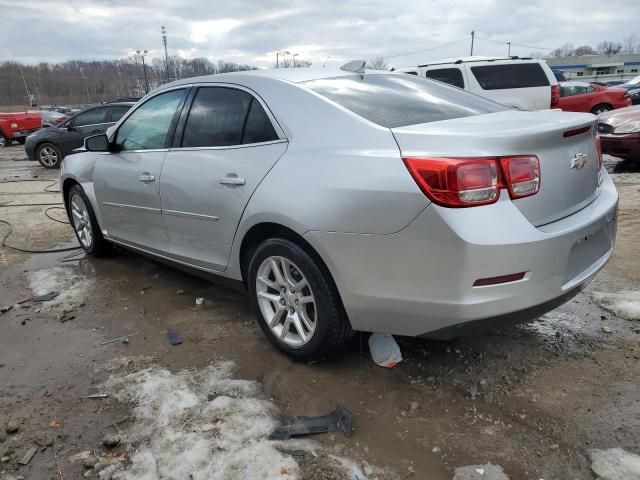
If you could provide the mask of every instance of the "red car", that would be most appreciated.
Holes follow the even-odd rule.
[[[603,153],[626,159],[640,160],[640,105],[636,105],[631,107],[604,113],[598,116],[598,130],[601,141]]]
[[[28,135],[38,130],[42,127],[42,119],[39,112],[21,112],[19,113],[0,113],[0,147],[7,146],[11,144],[14,140],[22,144],[24,144]]]
[[[560,83],[560,108],[565,111],[582,112],[589,112],[597,115],[604,112],[618,108],[628,107],[632,104],[625,89],[610,87],[603,87],[599,85],[580,82],[569,81]]]

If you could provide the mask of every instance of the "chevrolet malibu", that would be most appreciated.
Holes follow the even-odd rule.
[[[203,274],[221,277],[244,284],[262,330],[276,347],[299,360],[329,356],[357,330],[442,339],[531,319],[560,305],[584,287],[607,262],[614,246],[618,194],[602,165],[595,115],[554,111],[517,111],[439,82],[400,74],[364,71],[361,63],[352,62],[337,70],[287,69],[230,73],[182,80],[161,87],[142,99],[108,133],[87,138],[84,152],[64,159],[60,184],[66,206],[80,244],[89,255],[103,255],[111,242]]]

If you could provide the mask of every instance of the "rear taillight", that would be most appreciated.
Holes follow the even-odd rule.
[[[538,158],[534,156],[515,156],[511,157],[447,158],[404,157],[403,161],[417,184],[429,199],[435,203],[447,207],[467,207],[491,204],[499,200],[500,188],[507,188],[512,199],[521,198],[538,193],[540,185],[540,168]]]
[[[490,204],[496,202],[499,196],[498,171],[495,159],[477,158],[419,158],[409,157],[403,159],[409,171],[420,188],[431,200],[438,204],[449,207],[463,207]]]
[[[560,86],[558,85],[552,85],[551,88],[551,99],[550,108],[560,108]]]
[[[504,175],[505,181],[504,181],[512,199],[526,197],[534,194],[539,191],[540,183],[540,167],[538,158],[534,156],[517,156],[513,157],[502,157],[499,159],[502,166],[502,171]]]
[[[600,135],[596,134],[595,142],[596,148],[596,155],[598,163],[598,164],[601,168],[603,164],[603,158],[601,140]]]

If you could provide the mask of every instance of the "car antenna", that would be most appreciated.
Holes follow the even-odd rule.
[[[365,74],[365,69],[366,61],[362,60],[353,60],[341,66],[340,69],[346,71],[362,74]]]

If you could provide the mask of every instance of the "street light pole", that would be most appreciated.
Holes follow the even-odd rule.
[[[144,50],[144,51],[137,50],[136,53],[140,56],[142,60],[143,70],[145,85],[145,93],[146,95],[149,91],[149,87],[146,68],[145,59],[146,54],[147,56],[148,50]]]
[[[508,46],[508,55],[510,58],[511,54],[510,52],[511,48],[511,42],[507,42]]]
[[[474,29],[471,33],[471,48],[470,55],[473,56],[474,44],[474,39],[475,33]]]
[[[291,53],[287,51],[281,51],[276,53],[276,68],[279,68],[279,55],[286,55]]]

